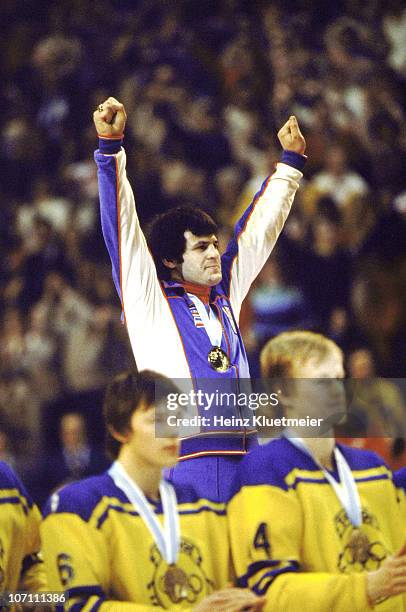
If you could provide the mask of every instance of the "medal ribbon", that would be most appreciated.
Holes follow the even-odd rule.
[[[188,294],[189,298],[192,300],[195,306],[204,325],[207,334],[211,342],[212,346],[216,347],[220,347],[223,333],[221,324],[217,317],[209,304],[209,314],[204,305],[200,299],[192,294]]]
[[[169,565],[176,562],[178,555],[180,543],[180,528],[176,494],[172,484],[162,479],[159,488],[163,508],[164,518],[164,526],[162,526],[147,500],[143,492],[138,486],[129,476],[121,464],[117,461],[115,461],[108,472],[117,487],[123,491],[141,517],[148,528],[162,556]]]
[[[337,497],[340,502],[353,526],[358,528],[362,523],[362,512],[359,494],[353,474],[346,460],[339,449],[335,447],[334,452],[340,483],[317,461],[301,438],[295,438],[288,437],[289,441],[295,446],[311,457],[316,464],[322,471],[325,477],[333,488]]]

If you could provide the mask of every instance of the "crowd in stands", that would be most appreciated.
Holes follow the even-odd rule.
[[[302,328],[320,330],[335,340],[348,356],[357,350],[368,351],[377,376],[404,377],[405,350],[406,148],[406,10],[401,0],[340,0],[336,2],[264,0],[181,0],[171,3],[160,0],[2,0],[0,7],[2,26],[0,76],[0,251],[0,450],[24,475],[32,465],[46,466],[55,449],[60,418],[66,413],[84,413],[94,443],[101,443],[102,433],[92,425],[101,408],[98,393],[116,372],[133,363],[100,230],[96,168],[92,156],[97,144],[91,117],[98,104],[111,94],[124,103],[129,117],[125,137],[128,174],[136,195],[138,212],[145,227],[155,214],[182,203],[201,206],[219,221],[221,244],[226,244],[234,224],[280,156],[276,132],[290,115],[296,114],[307,142],[305,178],[277,248],[246,299],[241,325],[255,376],[259,351],[267,339],[285,329]]]

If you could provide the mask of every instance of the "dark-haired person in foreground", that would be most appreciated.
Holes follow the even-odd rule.
[[[150,611],[155,609],[234,612],[262,610],[263,600],[246,589],[225,588],[229,582],[229,549],[224,505],[197,499],[191,489],[176,490],[170,483],[162,479],[162,468],[172,466],[177,460],[179,441],[172,430],[170,437],[160,438],[155,437],[155,408],[166,394],[175,390],[172,382],[148,370],[137,374],[128,372],[118,375],[107,390],[104,406],[105,421],[108,433],[108,448],[115,461],[107,473],[68,485],[51,497],[45,510],[41,533],[50,590],[64,590],[69,597],[65,610]]]
[[[152,227],[149,249],[138,220],[132,190],[126,176],[126,155],[122,146],[126,117],[123,105],[113,98],[108,98],[94,113],[94,121],[99,137],[99,149],[95,155],[98,168],[102,229],[113,266],[113,278],[121,299],[123,312],[138,369],[152,369],[172,379],[195,380],[210,379],[209,390],[229,391],[236,381],[249,378],[250,374],[245,350],[238,326],[241,304],[255,278],[268,258],[287,217],[302,174],[304,163],[305,142],[295,117],[291,117],[277,134],[284,151],[273,175],[268,178],[235,228],[235,234],[222,258],[219,254],[216,223],[200,209],[180,208],[171,210],[157,218]],[[201,433],[182,440],[180,462],[172,474],[173,482],[192,482],[199,487],[201,473],[212,484],[211,499],[226,500],[235,463],[256,443],[255,433],[242,427],[233,430]],[[221,414],[222,407],[213,405],[208,415]],[[236,406],[234,416],[241,416]]]

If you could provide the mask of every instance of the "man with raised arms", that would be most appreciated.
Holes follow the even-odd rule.
[[[284,151],[274,173],[267,179],[249,207],[236,226],[234,236],[223,255],[219,254],[216,223],[204,211],[187,207],[173,209],[154,220],[148,246],[138,220],[132,190],[126,176],[126,155],[122,145],[126,120],[125,108],[115,98],[108,98],[94,113],[94,121],[99,137],[99,148],[95,155],[98,168],[102,229],[113,267],[113,278],[120,297],[124,316],[138,369],[152,369],[172,379],[194,380],[194,385],[213,392],[218,389],[228,391],[244,386],[244,379],[249,379],[249,369],[245,350],[238,327],[241,304],[255,278],[268,258],[289,213],[305,161],[305,142],[295,117],[291,117],[277,134]],[[212,486],[211,495],[213,499],[226,499],[234,469],[238,461],[257,442],[253,428],[238,427],[200,432],[181,441],[180,462],[172,474],[173,482],[200,484],[199,475],[203,473]],[[223,412],[221,405],[210,408],[212,416]],[[230,410],[237,417],[241,416],[241,409],[237,405]]]

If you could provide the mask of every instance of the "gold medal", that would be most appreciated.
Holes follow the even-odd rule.
[[[348,548],[350,549],[352,557],[352,563],[357,563],[365,564],[369,557],[370,543],[367,535],[357,528],[355,528],[352,533],[348,544]]]
[[[187,574],[181,569],[175,565],[170,565],[162,578],[162,586],[165,593],[166,593],[173,603],[179,603],[186,598],[187,600],[189,587]]]
[[[226,353],[219,347],[215,345],[208,354],[208,361],[210,365],[215,371],[220,372],[226,372],[230,367],[230,360]]]

